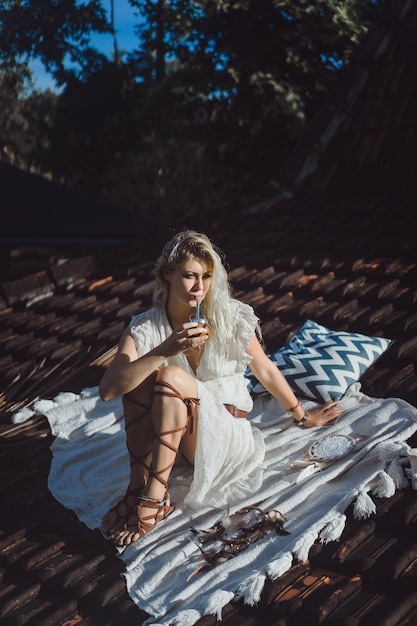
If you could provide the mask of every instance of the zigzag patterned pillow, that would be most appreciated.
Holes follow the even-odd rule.
[[[337,332],[320,325],[311,320],[307,320],[299,330],[291,339],[288,344],[269,357],[284,375],[298,397],[317,400],[321,402],[340,399],[351,384],[357,381],[361,376],[388,348],[393,343],[390,339],[368,336],[361,334],[341,331]],[[265,392],[264,388],[251,377],[249,385],[251,393],[255,396]]]

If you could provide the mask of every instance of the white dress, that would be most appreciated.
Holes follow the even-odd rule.
[[[250,412],[253,405],[244,376],[247,366],[251,359],[246,350],[255,331],[258,320],[250,306],[233,300],[236,324],[226,347],[226,358],[220,356],[210,339],[206,344],[195,374],[183,353],[167,360],[162,367],[169,365],[178,365],[196,379],[199,400],[197,442],[192,484],[184,502],[193,509],[204,506],[223,507],[232,501],[236,502],[256,492],[261,487],[264,465],[265,447],[261,432],[247,420],[233,417],[225,408],[224,404],[236,405],[238,409]],[[134,316],[129,325],[140,356],[163,342],[173,332],[164,310],[153,308],[144,313]]]

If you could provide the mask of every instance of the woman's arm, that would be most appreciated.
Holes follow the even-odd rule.
[[[255,334],[251,339],[247,351],[249,355],[253,357],[249,365],[255,376],[265,388],[272,395],[291,413],[295,420],[299,422],[306,416],[306,412],[302,407],[294,393],[283,375],[267,356],[261,346]],[[341,414],[343,409],[338,402],[331,401],[324,404],[320,407],[312,410],[307,413],[307,419],[303,422],[303,426],[308,427],[324,425],[333,420]]]
[[[144,355],[139,355],[129,327],[125,330],[120,341],[117,353],[102,378],[99,387],[100,398],[107,401],[126,394],[134,390],[162,365],[168,358],[184,352],[191,347],[197,347],[203,345],[208,338],[208,332],[199,328],[197,322],[188,322],[173,330],[172,334],[159,345]]]
[[[159,368],[167,357],[162,349],[162,344],[142,357],[139,357],[134,340],[128,327],[124,332],[120,341],[117,353],[101,379],[99,387],[100,398],[107,401],[128,393],[137,387],[155,371]]]

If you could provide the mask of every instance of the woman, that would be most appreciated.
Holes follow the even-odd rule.
[[[192,507],[224,504],[227,498],[242,498],[260,487],[265,453],[261,432],[244,419],[253,406],[243,377],[248,364],[259,381],[291,414],[297,424],[304,427],[324,425],[339,416],[342,410],[337,402],[329,402],[307,414],[280,372],[263,351],[256,334],[258,321],[251,307],[231,298],[226,273],[218,253],[206,235],[192,231],[178,233],[165,247],[155,267],[154,307],[148,311],[133,317],[121,339],[117,354],[102,379],[99,390],[102,400],[108,400],[123,396],[127,443],[131,466],[130,485],[124,496],[103,518],[102,530],[120,546],[134,543],[172,512],[168,489],[168,480],[174,463],[187,462],[193,466],[193,480],[185,502]],[[191,319],[198,305],[209,326],[203,327]]]

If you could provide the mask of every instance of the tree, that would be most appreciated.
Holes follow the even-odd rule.
[[[108,60],[89,43],[93,32],[111,32],[111,25],[107,22],[106,15],[100,0],[88,0],[82,3],[75,0],[38,0],[34,2],[30,0],[4,0],[0,5],[0,58],[5,62],[11,60],[26,63],[35,58],[41,60],[47,70],[54,78],[58,85],[64,85],[71,76],[85,81],[103,66]]]
[[[317,108],[380,8],[381,0],[129,0],[139,12],[137,49],[122,59],[114,36],[114,59],[105,59],[91,44],[91,33],[114,31],[112,19],[108,25],[101,0],[36,0],[3,0],[0,10],[0,58],[11,68],[34,57],[40,58],[62,88],[54,109],[50,142],[40,142],[49,149],[39,151],[36,157],[59,180],[113,197],[133,198],[132,204],[168,215],[175,211],[175,203],[181,197],[181,210],[189,215],[198,210],[199,198],[204,198],[204,207],[221,202],[228,194],[239,195],[255,189],[272,178],[295,140]],[[124,194],[129,180],[129,197]]]
[[[24,90],[26,81],[30,80],[30,72],[27,66],[19,66],[8,64],[1,62],[0,68],[0,160],[11,163],[15,161],[19,152],[19,141],[18,136],[24,133],[22,112],[19,100],[21,95]]]
[[[86,126],[78,116],[85,116],[85,110],[90,114],[89,119],[96,120],[89,104],[94,105],[93,91],[97,86],[102,98],[101,108],[112,99],[103,91],[100,81],[110,76],[107,87],[111,89],[114,73],[127,73],[118,65],[116,37],[114,37],[114,60],[109,60],[91,45],[91,37],[94,32],[112,32],[113,24],[107,22],[106,15],[100,0],[89,0],[82,2],[75,0],[3,0],[0,6],[0,135],[1,158],[25,169],[41,171],[66,182],[83,181],[80,171],[85,161],[82,157],[91,156],[85,179],[90,180],[93,160],[91,152],[82,150],[91,143],[91,134],[95,133],[101,140],[99,153],[107,164],[109,157],[112,131],[102,128],[97,133],[97,125]],[[33,92],[29,62],[35,59],[40,60],[61,88],[61,94]],[[67,141],[71,149],[63,155],[62,147]],[[75,94],[84,99],[80,102],[72,98]],[[120,135],[120,123],[117,128],[113,135]],[[61,129],[66,129],[67,135],[61,134]]]
[[[40,93],[28,90],[31,78],[31,73],[27,64],[18,63],[13,66],[9,63],[1,62],[0,67],[0,161],[6,162],[24,169],[40,173],[42,169],[43,155],[47,152],[50,146],[50,134],[54,119],[54,112],[57,100],[57,95],[50,92]]]
[[[233,114],[241,111],[240,125],[255,105],[255,114],[247,119],[251,125],[256,120],[284,114],[302,121],[334,79],[338,70],[347,63],[351,53],[365,32],[379,5],[375,0],[352,0],[345,2],[337,0],[203,0],[188,2],[182,0],[131,0],[131,4],[139,9],[143,19],[137,31],[141,44],[132,57],[137,63],[137,72],[146,80],[160,81],[166,76],[176,74],[176,90],[182,88],[184,96],[222,101],[236,105]],[[167,73],[157,70],[167,66]]]

